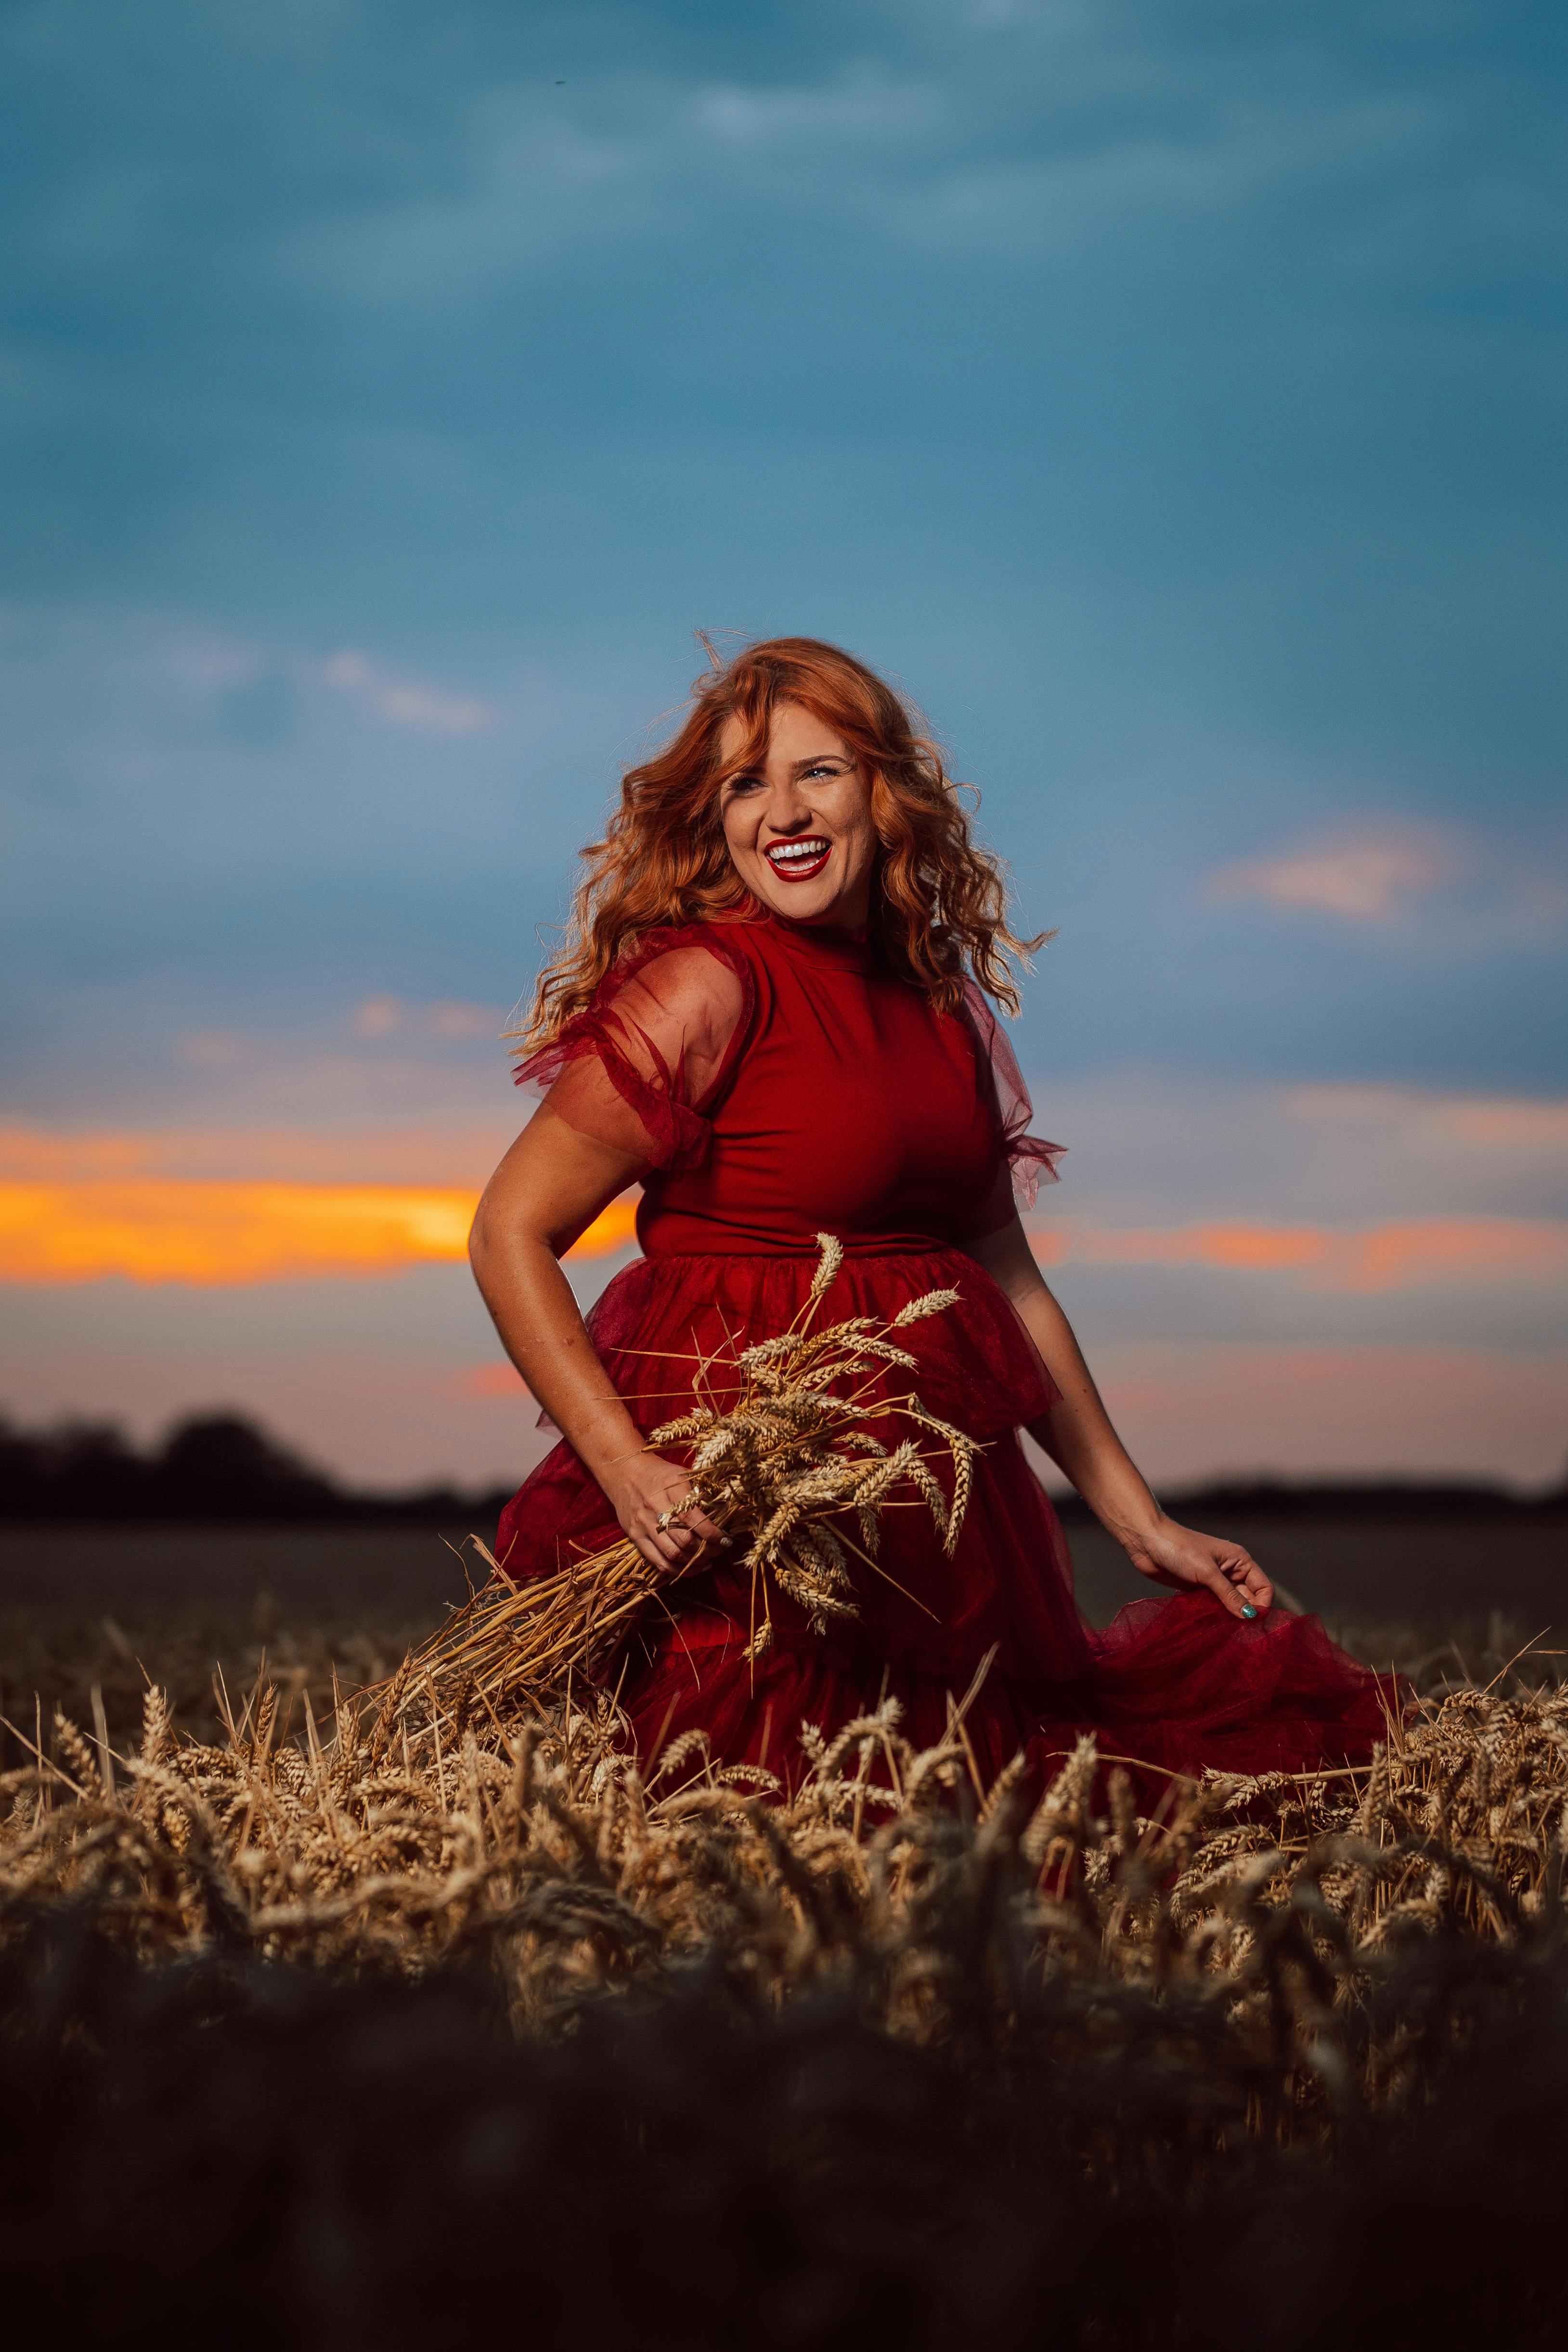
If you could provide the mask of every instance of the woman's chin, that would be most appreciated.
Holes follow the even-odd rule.
[[[797,884],[783,883],[769,877],[757,892],[769,909],[788,919],[807,922],[837,920],[836,909],[840,894],[823,877]]]

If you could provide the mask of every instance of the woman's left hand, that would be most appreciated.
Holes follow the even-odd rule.
[[[1124,1549],[1140,1572],[1160,1582],[1179,1588],[1198,1585],[1209,1588],[1231,1613],[1243,1618],[1264,1614],[1273,1603],[1273,1588],[1258,1566],[1241,1545],[1188,1528],[1163,1515],[1153,1527],[1135,1538],[1124,1538]]]

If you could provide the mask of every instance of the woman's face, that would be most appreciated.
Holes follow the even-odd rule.
[[[795,921],[856,928],[867,921],[877,840],[872,822],[869,783],[837,731],[800,705],[785,702],[774,708],[765,755],[756,766],[731,772],[727,762],[740,758],[747,735],[741,720],[727,720],[720,740],[726,769],[720,792],[724,835],[733,862],[746,886],[764,906]]]

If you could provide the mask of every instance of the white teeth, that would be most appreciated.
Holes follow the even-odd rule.
[[[784,845],[771,845],[765,853],[772,862],[804,862],[826,854],[830,845],[825,839],[813,839],[807,841]]]

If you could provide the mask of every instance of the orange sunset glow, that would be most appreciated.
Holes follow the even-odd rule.
[[[91,1173],[17,1170],[0,1177],[0,1280],[36,1285],[76,1285],[106,1278],[206,1287],[388,1275],[423,1264],[462,1260],[478,1195],[471,1187],[410,1182],[260,1181],[151,1172],[132,1156],[122,1172],[103,1172],[107,1139],[95,1139]],[[1543,1283],[1568,1278],[1568,1220],[1450,1215],[1392,1220],[1359,1228],[1246,1221],[1207,1222],[1173,1227],[1114,1228],[1076,1219],[1030,1225],[1030,1240],[1041,1265],[1190,1266],[1293,1276],[1312,1288],[1371,1294],[1457,1282]],[[579,1259],[614,1255],[635,1244],[636,1198],[630,1194],[610,1204],[570,1254]]]
[[[302,1279],[384,1276],[425,1263],[462,1260],[479,1194],[473,1191],[393,1185],[228,1181],[147,1176],[47,1182],[0,1180],[0,1281],[70,1286],[115,1276],[140,1284],[236,1286]],[[619,1252],[635,1239],[636,1200],[624,1198],[612,1203],[580,1238],[570,1255],[590,1257]]]
[[[1292,1273],[1314,1288],[1365,1295],[1458,1282],[1552,1283],[1568,1278],[1568,1219],[1476,1216],[1398,1219],[1352,1230],[1317,1224],[1275,1224],[1260,1222],[1204,1223],[1173,1228],[1106,1229],[1074,1221],[1057,1226],[1030,1224],[1030,1244],[1041,1265],[1078,1264],[1209,1267],[1227,1271]]]

